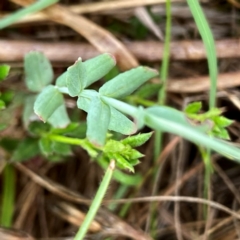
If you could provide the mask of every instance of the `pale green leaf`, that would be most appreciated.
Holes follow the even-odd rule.
[[[57,88],[51,85],[50,85],[43,89],[43,90],[37,97],[37,98],[34,104],[34,111],[39,117],[42,121],[46,122],[51,115],[62,105],[64,104],[64,100],[62,95],[63,94],[59,92]]]
[[[75,63],[74,65],[70,66],[67,70],[66,81],[69,93],[70,96],[74,97],[79,95],[86,86],[87,85],[86,80],[86,69],[83,63],[81,58],[79,58]]]
[[[56,80],[56,86],[61,87],[67,87],[67,78],[66,80],[67,76],[67,71],[65,72],[59,76]]]
[[[104,145],[110,120],[110,110],[109,106],[102,102],[99,98],[100,97],[94,97],[91,102],[91,104],[90,108],[88,112],[87,121],[87,137],[93,144],[102,146],[103,145]]]
[[[85,67],[86,73],[85,80],[86,84],[85,88],[86,87],[90,85],[104,76],[116,65],[116,61],[112,54],[106,53],[105,53],[93,58],[88,60],[83,63]]]
[[[108,129],[113,131],[118,132],[125,135],[129,135],[134,133],[135,131],[136,133],[136,125],[129,119],[123,114],[114,108],[112,107],[110,107],[111,115],[110,121]]]
[[[77,104],[78,108],[79,108],[85,111],[86,112],[88,112],[91,104],[92,99],[98,96],[100,94],[94,90],[84,90],[79,96],[77,102]]]
[[[35,95],[30,95],[25,97],[23,113],[22,117],[23,123],[25,128],[27,129],[28,126],[31,121],[36,120],[37,117],[35,113],[34,112],[34,103],[36,99],[37,96]]]
[[[26,85],[30,91],[36,92],[40,92],[44,87],[50,84],[53,80],[54,75],[52,67],[49,61],[42,53],[33,51],[25,55],[24,60],[25,79]]]
[[[51,124],[54,128],[65,128],[70,122],[70,120],[67,113],[66,109],[65,104],[63,104],[59,106],[48,119],[47,122]]]
[[[117,98],[121,98],[129,95],[145,82],[150,79],[157,76],[159,74],[156,70],[145,67],[139,67],[132,69],[123,73],[118,75],[118,76],[104,84],[99,90],[99,94],[109,97]]]

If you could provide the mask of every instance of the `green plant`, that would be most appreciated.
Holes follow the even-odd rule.
[[[145,125],[152,127],[154,129],[160,129],[165,132],[169,132],[177,134],[195,143],[212,149],[235,160],[239,160],[239,149],[226,142],[219,140],[207,135],[208,125],[194,126],[188,121],[184,113],[172,108],[164,106],[155,106],[147,108],[139,107],[135,107],[117,99],[125,97],[129,95],[150,78],[157,76],[158,73],[154,70],[143,67],[139,67],[120,74],[116,77],[104,84],[98,91],[86,89],[85,88],[103,76],[114,66],[115,62],[110,54],[104,54],[83,63],[80,59],[56,80],[56,86],[50,85],[44,88],[37,98],[34,105],[34,110],[39,117],[44,121],[48,121],[59,107],[64,104],[62,93],[66,93],[72,97],[78,96],[77,103],[77,107],[88,113],[87,120],[87,137],[91,143],[98,147],[102,147],[105,143],[108,129],[125,134],[132,134]],[[124,114],[133,118],[134,122],[130,121]]]
[[[138,87],[149,79],[156,76],[157,72],[148,68],[140,67],[131,70],[120,74],[103,85],[98,91],[86,89],[85,88],[100,78],[114,66],[115,62],[111,55],[104,54],[83,63],[80,59],[64,73],[58,78],[55,86],[51,85],[44,88],[42,92],[38,95],[34,105],[34,109],[38,116],[44,121],[48,121],[58,108],[64,103],[62,93],[66,93],[72,97],[78,97],[77,102],[77,107],[88,113],[87,120],[87,137],[92,148],[100,148],[107,156],[108,161],[114,159],[118,167],[125,169],[133,170],[134,165],[138,163],[138,158],[142,156],[135,150],[131,150],[123,144],[129,145],[129,141],[118,142],[110,139],[106,142],[108,130],[113,130],[125,134],[130,134],[146,125],[155,130],[177,134],[201,146],[212,149],[222,154],[239,161],[240,151],[228,143],[212,137],[216,134],[217,126],[221,133],[218,137],[224,136],[225,129],[227,120],[224,118],[225,125],[218,119],[224,119],[218,116],[221,112],[212,110],[208,113],[201,115],[197,114],[202,104],[196,103],[191,105],[186,108],[186,113],[184,113],[172,108],[164,106],[155,106],[147,108],[132,106],[115,98],[122,98],[127,96],[137,89]],[[195,126],[190,123],[187,117],[203,120],[199,126]],[[214,120],[215,125],[211,129],[204,120]],[[133,118],[134,122],[128,119],[123,113]],[[46,136],[51,139],[51,135]]]
[[[194,103],[186,108],[186,113],[164,106],[154,106],[146,108],[133,106],[120,100],[128,96],[149,79],[158,75],[155,70],[144,67],[139,67],[120,74],[104,84],[98,91],[86,88],[109,72],[115,65],[115,59],[109,54],[104,54],[84,62],[80,59],[56,80],[56,85],[51,85],[53,78],[53,72],[50,63],[41,53],[31,52],[25,58],[26,85],[30,91],[35,93],[28,95],[28,99],[25,103],[23,121],[31,136],[22,142],[15,151],[12,160],[22,161],[24,155],[26,159],[40,153],[46,156],[51,160],[56,160],[53,156],[57,153],[58,158],[72,153],[69,145],[78,145],[85,149],[91,157],[96,159],[100,165],[106,169],[111,159],[115,160],[117,168],[134,171],[134,166],[139,163],[138,159],[142,157],[141,153],[133,148],[140,146],[150,138],[151,133],[131,136],[119,141],[112,139],[108,132],[110,130],[126,135],[133,134],[145,125],[155,130],[177,134],[201,146],[210,148],[232,159],[239,161],[240,150],[228,143],[213,137],[217,128],[209,129],[209,124],[203,121],[213,119],[222,132],[225,132],[226,120],[224,125],[220,120],[220,112],[199,114],[201,103]],[[88,113],[87,122],[86,137],[78,131],[80,125],[71,121],[66,110],[63,93],[76,98],[77,107]],[[116,169],[113,174],[114,179],[131,185],[136,179],[123,173]],[[201,120],[201,124],[196,126],[190,122],[188,118]],[[32,119],[33,110],[45,124]],[[126,179],[131,180],[122,181],[122,176]]]

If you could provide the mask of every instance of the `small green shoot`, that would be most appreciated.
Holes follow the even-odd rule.
[[[223,113],[222,112],[221,110],[217,108],[213,108],[204,113],[199,113],[202,107],[202,103],[200,102],[196,102],[189,104],[184,110],[188,118],[193,121],[197,124],[203,124],[201,125],[207,124],[209,125],[209,129],[207,132],[209,135],[220,138],[228,140],[230,140],[229,134],[225,128],[232,124],[233,122],[232,120],[225,118],[227,117],[219,116]]]

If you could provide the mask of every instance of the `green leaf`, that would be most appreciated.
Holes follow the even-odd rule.
[[[54,152],[63,156],[68,156],[72,154],[71,148],[70,145],[58,142],[54,142],[56,141],[52,142],[52,148]]]
[[[51,154],[52,154],[52,141],[47,137],[42,137],[39,141],[39,146],[41,151],[43,155],[47,156]]]
[[[131,160],[140,158],[144,156],[143,154],[136,150],[131,148],[128,149],[128,150],[121,153],[121,155],[123,155],[127,160],[131,161]]]
[[[213,108],[209,110],[209,111],[202,114],[201,113],[203,120],[210,119],[216,116],[218,116],[223,113],[222,112],[219,108]]]
[[[28,127],[28,131],[34,136],[40,136],[45,134],[49,132],[50,130],[50,126],[49,124],[45,124],[42,122],[38,121],[34,121],[33,123],[32,121]]]
[[[150,79],[157,76],[158,72],[155,70],[145,67],[139,67],[132,69],[123,73],[118,75],[118,76],[104,84],[99,90],[100,94],[108,97],[117,98],[121,98],[129,95],[145,82]]]
[[[67,72],[66,81],[69,93],[69,94],[71,97],[75,97],[79,95],[86,86],[87,84],[85,80],[86,72],[85,66],[83,65],[82,60],[80,57],[75,63],[74,65],[70,66],[67,70]]]
[[[66,80],[68,72],[67,71],[65,72],[59,76],[56,80],[56,86],[61,87],[67,87],[67,78]]]
[[[123,144],[127,144],[131,146],[132,147],[137,147],[142,145],[147,141],[149,140],[152,135],[153,132],[148,133],[140,134],[132,136],[126,138],[121,141]]]
[[[38,96],[34,104],[34,111],[39,117],[42,121],[46,122],[51,115],[62,105],[64,104],[64,102],[63,95],[58,91],[57,87],[55,87],[51,85],[50,85],[43,89],[43,90]]]
[[[120,73],[118,67],[117,66],[113,67],[104,77],[104,80],[107,81],[108,81],[115,77]]]
[[[89,141],[96,145],[100,145],[100,146],[104,145],[109,124],[110,120],[110,110],[109,106],[102,102],[100,98],[96,97],[91,101],[91,105],[88,113],[87,120],[87,137]]]
[[[227,127],[233,123],[234,121],[231,120],[223,116],[215,116],[217,117],[213,117],[212,119],[217,126],[225,128],[226,127]]]
[[[116,63],[115,60],[112,55],[105,53],[89,60],[82,62],[82,59],[80,58],[76,61],[74,65],[68,68],[67,73],[66,80],[69,93],[70,96],[74,97],[79,95],[83,90],[85,88],[101,78],[106,74],[114,67]],[[64,83],[64,79],[60,79],[59,81],[58,79],[58,85],[63,85]],[[61,78],[64,78],[64,74],[63,77]]]
[[[140,162],[138,159],[130,159],[128,160],[131,165],[134,166],[138,165]]]
[[[86,122],[81,122],[79,123],[73,122],[69,124],[69,125],[64,128],[56,128],[51,130],[52,135],[53,134],[57,134],[61,135],[63,134],[68,136],[80,138],[82,139],[86,137],[86,131],[87,127]]]
[[[118,132],[122,134],[128,135],[133,133],[136,131],[136,127],[134,123],[124,115],[120,112],[112,107],[110,107],[110,115],[111,113],[110,122],[108,128],[110,130]],[[78,108],[79,108],[85,111],[86,112],[90,111],[89,110],[92,99],[98,96],[99,94],[94,90],[84,90],[79,96],[77,103]]]
[[[162,85],[163,84],[156,84],[150,83],[146,83],[137,90],[134,95],[136,95],[141,98],[145,99],[150,98],[158,94],[159,91]]]
[[[9,104],[12,100],[13,102],[13,99],[16,94],[14,91],[10,90],[6,90],[2,93],[0,93],[0,99],[2,100],[7,104]]]
[[[92,99],[99,96],[98,92],[94,90],[84,90],[79,96],[77,102],[77,104],[78,108],[79,108],[85,111],[86,112],[88,112],[91,104]]]
[[[114,108],[110,106],[110,110],[111,114],[110,122],[108,128],[110,130],[121,133],[122,134],[127,135],[134,134],[132,133],[136,132],[136,128],[137,128],[135,124],[123,114]]]
[[[19,144],[19,140],[6,137],[2,138],[1,138],[0,142],[0,146],[4,149],[9,152],[13,152],[17,147]]]
[[[47,121],[55,128],[65,128],[70,122],[70,120],[67,113],[66,109],[65,104],[63,104],[59,106],[48,119]]]
[[[83,63],[85,67],[86,71],[86,77],[85,75],[86,81],[85,79],[86,85],[86,87],[90,85],[104,76],[116,65],[116,61],[112,54],[106,53],[105,53],[93,58],[88,60]]]
[[[12,157],[12,161],[23,162],[21,161],[26,161],[35,156],[39,154],[40,152],[40,150],[38,144],[38,140],[36,139],[30,138],[26,138],[28,139],[25,139],[21,142],[20,143],[17,148],[14,152]]]
[[[124,151],[125,147],[125,145],[123,143],[116,141],[112,139],[109,139],[105,145],[103,149],[104,154],[105,153],[112,152],[110,153],[115,153]]]
[[[222,138],[220,139],[230,140],[230,137],[227,130],[222,128],[223,129],[219,129],[219,131],[215,131],[215,128],[213,132],[213,133],[215,137]]]
[[[10,66],[8,65],[3,64],[5,65],[0,65],[0,81],[4,80],[8,75],[10,70]]]
[[[6,105],[5,107],[5,102],[0,99],[0,110],[1,110],[5,109]]]
[[[40,92],[44,87],[50,84],[53,80],[54,74],[53,75],[53,70],[50,62],[49,61],[42,53],[33,51],[25,55],[24,59],[24,63],[25,79],[26,85],[30,91],[36,92]]]
[[[30,96],[26,96],[25,98],[23,111],[22,120],[25,128],[26,130],[31,121],[36,119],[37,117],[35,113],[34,112],[34,103],[36,99],[37,96],[36,95],[32,95]]]
[[[197,113],[201,110],[202,106],[202,102],[194,102],[189,104],[188,104],[184,110],[185,113],[190,113],[194,114],[192,113]]]
[[[109,154],[110,158],[115,160],[118,167],[122,169],[126,170],[126,169],[134,173],[134,169],[132,165],[122,156],[118,153],[112,153],[114,154]]]

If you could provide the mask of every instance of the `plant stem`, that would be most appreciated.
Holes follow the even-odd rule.
[[[166,3],[166,17],[167,15],[166,24],[166,28],[164,44],[163,60],[162,65],[160,71],[160,75],[162,86],[159,92],[158,97],[158,101],[159,105],[163,105],[165,104],[166,96],[167,78],[168,78],[169,62],[170,45],[171,37],[171,4],[170,0],[167,0]]]
[[[74,239],[75,240],[82,240],[86,234],[88,229],[96,214],[98,210],[106,192],[111,180],[114,168],[115,168],[115,162],[116,161],[112,160],[111,161],[103,179],[98,190],[94,199],[86,216],[79,230]]]
[[[162,85],[162,86],[158,94],[158,104],[161,105],[165,105],[166,97],[167,77],[168,79],[169,63],[170,44],[171,38],[171,4],[170,0],[166,0],[166,17],[167,15],[166,24],[166,28],[164,44],[163,60],[162,65],[160,71],[160,77]],[[157,160],[159,156],[162,149],[162,145],[163,133],[162,131],[156,131],[155,133],[154,148],[154,159]],[[152,221],[153,217],[153,213],[155,212],[156,205],[155,203],[150,205],[150,216],[147,222],[146,227],[147,232]],[[154,182],[155,182],[154,186],[152,190],[152,195],[156,194],[157,185],[157,181],[161,170],[161,166],[160,165],[154,175]]]
[[[42,10],[47,7],[48,7],[53,4],[58,2],[58,0],[40,0],[38,1],[37,1],[33,4],[29,6],[19,10],[16,12],[4,18],[0,21],[0,29],[2,29],[9,26],[18,20],[25,16],[29,14],[32,14]]]
[[[3,174],[3,196],[2,200],[1,219],[1,226],[6,227],[11,227],[13,214],[14,210],[15,187],[15,169],[10,165],[6,165]]]
[[[54,141],[63,143],[75,145],[79,145],[81,146],[83,144],[84,140],[82,139],[80,139],[69,137],[58,135],[51,134],[47,136],[50,137],[48,138]]]
[[[166,24],[166,30],[164,44],[163,60],[162,65],[160,71],[160,77],[162,84],[162,86],[158,94],[158,104],[161,105],[165,105],[166,97],[166,90],[168,74],[169,66],[169,54],[170,50],[171,32],[171,4],[170,0],[166,0],[166,17],[167,15]],[[157,159],[161,151],[162,147],[162,132],[160,131],[156,131],[155,135],[154,154],[154,158]]]

